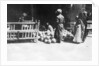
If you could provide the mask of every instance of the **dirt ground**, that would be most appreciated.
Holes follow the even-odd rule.
[[[30,42],[26,43],[8,43],[7,46],[7,60],[10,61],[90,61],[92,58],[92,39],[91,37],[87,37],[85,42],[80,44],[69,43],[67,42],[56,43],[46,44],[42,42],[34,43],[28,43]]]

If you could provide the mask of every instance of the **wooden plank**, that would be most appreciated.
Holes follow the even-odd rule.
[[[9,30],[6,32],[10,33],[14,33],[12,32],[17,33],[18,31],[21,32],[37,32],[37,29],[33,30]]]
[[[17,40],[17,38],[7,38],[7,40]]]
[[[24,38],[18,38],[21,39],[36,39],[36,37],[26,37]]]
[[[7,22],[7,24],[37,24],[34,22]]]

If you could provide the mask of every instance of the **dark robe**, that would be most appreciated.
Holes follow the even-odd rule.
[[[83,21],[85,28],[84,36],[83,37],[83,41],[85,41],[85,39],[88,33],[87,28],[87,23],[86,18],[87,20],[87,14],[83,12],[79,14],[79,18]]]
[[[62,35],[61,34],[63,29],[64,31],[64,25],[63,24],[65,20],[64,21],[64,16],[61,14],[59,14],[56,19],[57,20],[56,23],[58,24],[56,24],[55,37],[58,43],[59,42],[60,43],[62,39]]]

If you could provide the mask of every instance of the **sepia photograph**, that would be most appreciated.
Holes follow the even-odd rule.
[[[91,61],[92,59],[92,4],[7,4],[7,60],[10,61]]]

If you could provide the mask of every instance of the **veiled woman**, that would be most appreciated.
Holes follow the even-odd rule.
[[[73,41],[74,42],[78,43],[82,43],[83,41],[84,34],[85,30],[85,26],[83,22],[79,17],[80,16],[76,16],[76,21],[77,19],[75,27],[75,35]]]

